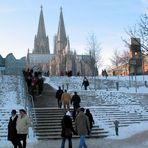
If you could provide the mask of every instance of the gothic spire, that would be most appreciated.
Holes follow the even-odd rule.
[[[45,24],[44,23],[43,10],[42,11],[43,8],[41,4],[41,8],[39,20],[38,29],[37,36],[39,36],[45,38],[46,37]]]
[[[39,18],[38,31],[36,36],[35,34],[34,47],[33,53],[36,54],[49,54],[50,52],[49,47],[49,43],[48,36],[46,36],[45,24],[44,24],[43,9],[42,11],[43,7],[41,6],[40,16]]]
[[[60,12],[59,23],[58,28],[57,37],[58,41],[63,42],[65,42],[67,40],[66,35],[64,22],[62,10],[62,6],[60,9]]]

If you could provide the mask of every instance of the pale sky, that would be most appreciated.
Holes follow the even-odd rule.
[[[123,50],[127,48],[121,38],[129,39],[124,30],[133,26],[138,23],[141,15],[145,13],[148,9],[148,0],[6,0],[0,2],[0,53],[3,57],[12,52],[17,59],[27,55],[27,51],[29,47],[31,53],[34,46],[34,37],[37,32],[41,4],[43,6],[43,10],[46,32],[49,38],[50,50],[52,53],[53,49],[53,37],[57,31],[59,19],[60,9],[62,5],[65,27],[67,36],[69,36],[71,46],[71,50],[76,49],[77,53],[80,54],[84,53],[87,46],[87,39],[89,33],[93,33],[96,35],[98,43],[101,43],[102,53],[105,62],[103,64],[108,64],[109,58],[115,49]]]

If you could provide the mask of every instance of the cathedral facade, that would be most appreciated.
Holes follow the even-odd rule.
[[[41,6],[41,10],[39,20],[37,35],[35,35],[34,44],[34,48],[31,54],[28,49],[27,60],[27,68],[33,68],[41,70],[43,72],[48,72],[50,76],[51,75],[64,75],[67,73],[71,72],[72,75],[76,75],[89,76],[93,75],[93,71],[94,69],[97,71],[96,67],[90,63],[90,59],[91,60],[89,55],[78,55],[75,51],[71,51],[69,38],[66,34],[62,10],[62,8],[61,7],[59,19],[58,30],[55,36],[54,37],[54,42],[53,53],[50,52],[48,35],[47,37],[46,32],[44,21],[43,13],[43,9]]]

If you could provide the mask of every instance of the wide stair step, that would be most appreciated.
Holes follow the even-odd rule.
[[[36,136],[38,140],[56,139],[60,139],[61,137],[61,121],[65,113],[65,111],[64,109],[52,108],[35,108],[33,109],[32,109],[33,125]],[[91,134],[86,138],[103,138],[108,136],[108,132],[98,126],[94,126],[92,129]],[[79,136],[77,135],[73,135],[73,138],[79,138]],[[75,124],[73,120],[73,128]],[[72,109],[70,109],[70,110],[72,114]]]

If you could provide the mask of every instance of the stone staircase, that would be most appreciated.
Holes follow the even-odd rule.
[[[7,140],[7,127],[9,120],[9,118],[7,118],[11,115],[11,111],[8,109],[0,109],[1,118],[0,119],[0,141],[3,140]]]
[[[120,110],[118,105],[100,105],[98,106],[89,108],[91,112],[93,112],[94,117],[98,123],[92,128],[92,132],[91,133],[87,138],[103,138],[109,136],[110,134],[107,130],[109,127],[110,129],[114,128],[113,120],[119,120],[120,123],[119,126],[122,127],[129,126],[136,123],[141,123],[145,121],[147,121],[148,123],[148,116],[144,114],[130,113],[126,113]],[[63,109],[59,109],[56,107],[49,107],[43,108],[33,108],[29,112],[32,113],[32,127],[36,136],[38,140],[57,139],[61,139],[61,121],[64,114],[64,110]],[[7,127],[11,110],[7,109],[0,109],[1,116],[2,116],[0,120],[0,140],[7,140]],[[78,138],[78,136],[74,135],[73,134],[73,138]],[[103,126],[99,124],[103,122]],[[74,127],[74,123],[73,121],[73,125]],[[72,113],[72,108],[71,111]]]
[[[148,115],[146,114],[138,113],[136,112],[132,113],[126,112],[121,110],[121,105],[105,104],[107,101],[103,102],[100,98],[95,98],[95,96],[90,96],[85,93],[87,93],[86,91],[82,92],[81,97],[82,99],[81,104],[84,108],[88,107],[92,113],[93,111],[93,115],[96,120],[95,122],[96,124],[93,128],[91,134],[86,138],[101,138],[105,137],[109,135],[108,128],[114,128],[113,122],[116,118],[120,122],[119,126],[122,127],[131,125],[136,123],[140,123],[146,121],[148,121]],[[37,96],[34,101],[35,105],[35,108],[32,108],[29,112],[31,116],[32,120],[32,124],[34,132],[35,133],[38,140],[57,139],[61,138],[61,121],[64,114],[64,110],[62,109],[58,109],[57,106],[57,101],[55,97],[55,90],[51,90],[53,89],[47,85],[44,86],[44,91],[42,96]],[[7,127],[11,110],[1,108],[3,109],[0,109],[1,116],[0,123],[0,140],[7,140]],[[140,101],[141,105],[145,107],[147,109],[146,112],[148,112],[148,105],[147,96],[142,100]],[[132,102],[131,100],[132,106],[137,105],[137,102]],[[73,138],[78,138],[78,136],[74,135],[73,134]],[[103,126],[99,123],[103,123],[104,126]],[[123,105],[124,108],[127,105]],[[89,95],[89,90],[88,93]],[[73,124],[74,126],[74,121]]]
[[[114,121],[117,120],[120,122],[119,127],[123,127],[133,125],[131,124],[136,124],[144,122],[148,122],[148,102],[147,95],[141,99],[140,94],[137,94],[139,95],[138,98],[136,93],[132,97],[132,94],[130,94],[118,93],[118,98],[124,96],[124,98],[130,98],[128,101],[125,99],[124,100],[124,102],[120,103],[120,99],[116,100],[113,104],[112,99],[115,95],[116,96],[116,92],[115,94],[112,92],[109,94],[107,94],[109,92],[105,91],[103,91],[99,94],[104,93],[106,94],[106,97],[107,98],[101,98],[101,95],[96,97],[95,94],[95,92],[90,95],[86,94],[81,91],[81,99],[82,97],[81,105],[83,106],[87,106],[93,114],[94,118],[97,120],[98,124],[101,124],[104,129],[114,130]],[[142,109],[141,111],[139,110]]]
[[[140,123],[146,121],[148,122],[148,116],[145,114],[139,114],[135,112],[136,113],[130,113],[119,110],[119,106],[117,105],[99,105],[98,107],[94,107],[90,109],[90,110],[94,112],[93,116],[97,119],[102,123],[104,123],[104,128],[105,130],[105,126],[109,128],[114,128],[114,126],[113,122],[116,120],[118,120],[120,122],[119,127],[123,127],[132,125],[133,124]]]
[[[93,107],[89,108],[92,113],[93,111],[93,115],[95,119],[96,119],[98,123],[92,128],[92,132],[91,133],[87,138],[103,138],[109,136],[110,134],[106,129],[110,128],[111,129],[113,128],[114,130],[114,124],[112,123],[116,120],[118,120],[120,122],[119,127],[123,127],[132,125],[133,124],[140,123],[146,121],[148,122],[148,116],[146,115],[139,114],[135,113],[126,113],[120,110],[118,105],[101,105],[97,107]],[[51,108],[35,108],[32,112],[33,115],[36,115],[36,121],[34,117],[33,120],[33,122],[36,136],[38,140],[56,139],[60,139],[61,137],[61,121],[64,114],[64,110],[63,109],[53,108],[49,107]],[[103,126],[99,126],[99,122],[104,124]],[[73,134],[73,138],[78,138],[78,136],[74,135]],[[74,126],[74,121],[73,123],[73,128]],[[70,111],[72,112],[72,108]]]
[[[36,136],[38,140],[56,139],[60,139],[61,137],[61,121],[63,117],[64,113],[64,109],[52,108],[34,108],[32,112],[33,116],[34,116],[33,120],[33,124]],[[108,136],[108,132],[98,126],[93,125],[95,126],[92,129],[91,134],[86,138],[103,138]],[[73,134],[73,138],[77,138],[80,136],[74,135]],[[73,123],[73,128],[74,126],[74,121]],[[36,115],[36,120],[35,118]],[[72,110],[71,111],[72,113]]]

